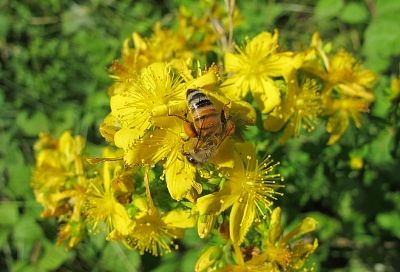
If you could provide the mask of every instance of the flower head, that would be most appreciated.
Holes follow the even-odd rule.
[[[231,239],[234,243],[239,244],[244,240],[246,234],[250,227],[256,219],[257,215],[261,215],[264,218],[269,211],[270,207],[275,199],[275,195],[280,194],[275,190],[283,186],[276,183],[282,180],[280,175],[272,173],[277,164],[268,157],[260,163],[255,157],[255,153],[253,148],[246,144],[236,146],[238,153],[236,154],[235,167],[227,170],[226,176],[227,180],[220,191],[198,198],[197,205],[200,214],[218,214],[231,207],[230,220],[230,233]]]
[[[195,222],[195,218],[191,216],[190,211],[177,209],[166,213],[161,213],[154,209],[148,207],[144,199],[137,198],[134,202],[136,207],[141,211],[137,213],[136,219],[136,223],[130,234],[123,237],[124,243],[129,247],[139,250],[140,254],[144,254],[144,252],[148,252],[156,256],[158,255],[162,255],[171,251],[171,247],[175,247],[173,240],[177,239],[182,237],[186,228],[194,227]]]
[[[299,87],[296,78],[289,81],[287,93],[285,99],[282,104],[275,108],[274,110],[267,118],[264,122],[264,127],[269,130],[274,131],[278,131],[286,124],[283,136],[281,137],[280,142],[283,143],[291,137],[299,135],[302,127],[309,131],[313,130],[317,121],[318,116],[322,111],[322,102],[316,81],[308,79]]]
[[[79,136],[74,137],[68,132],[64,132],[59,139],[55,139],[47,134],[40,134],[40,140],[35,144],[36,158],[36,164],[31,183],[37,201],[42,204],[45,209],[42,214],[43,217],[58,217],[62,218],[62,224],[59,234],[58,242],[67,241],[67,246],[71,248],[77,244],[82,239],[83,235],[84,224],[82,220],[82,205],[84,201],[87,188],[87,181],[85,173],[85,168],[82,155],[85,144],[83,138]]]
[[[88,221],[92,223],[94,229],[96,229],[100,223],[106,223],[108,228],[109,238],[111,238],[116,235],[115,232],[125,235],[128,234],[134,222],[129,216],[127,210],[117,198],[118,191],[116,189],[115,183],[121,183],[121,180],[127,180],[125,184],[133,183],[132,175],[122,167],[120,161],[113,162],[109,161],[103,162],[103,169],[102,174],[97,177],[90,180],[90,186],[88,190],[85,202],[84,211]],[[114,155],[107,148],[104,153],[104,156],[109,158]]]
[[[232,74],[224,84],[226,87],[225,91],[228,96],[244,98],[250,90],[254,97],[259,104],[263,112],[267,113],[280,103],[280,91],[272,79],[275,77],[282,77],[287,78],[291,71],[300,65],[302,59],[289,52],[277,52],[278,44],[278,31],[273,34],[265,32],[258,35],[247,43],[244,49],[237,49],[238,53],[225,53],[225,68],[227,72]]]
[[[361,128],[361,114],[364,112],[368,112],[370,103],[362,99],[358,98],[350,98],[342,97],[344,98],[334,99],[330,100],[327,104],[327,110],[329,117],[327,124],[327,130],[331,135],[329,139],[328,144],[332,144],[338,141],[347,129],[349,125],[349,120],[352,119],[357,128]]]
[[[276,270],[278,271],[281,266],[286,270],[291,271],[297,271],[303,266],[305,261],[314,251],[318,247],[318,242],[316,239],[312,242],[307,242],[304,240],[297,240],[303,235],[315,230],[317,225],[317,221],[309,217],[306,218],[290,232],[284,234],[281,224],[281,209],[278,207],[272,212],[267,237],[264,244],[264,253],[254,258],[255,261],[265,258],[266,261],[272,263]]]
[[[361,127],[361,113],[368,111],[370,104],[376,99],[371,89],[376,79],[376,75],[371,71],[362,67],[358,61],[348,52],[344,50],[340,50],[336,53],[330,56],[327,53],[323,48],[321,39],[318,34],[314,34],[313,38],[312,47],[315,51],[313,57],[304,62],[302,68],[308,72],[320,78],[325,83],[321,93],[324,114],[328,115],[327,131],[331,134],[328,144],[332,144],[338,141],[344,133],[349,125],[351,118],[357,127]],[[323,61],[317,62],[318,56]]]
[[[370,89],[372,85],[376,79],[376,76],[373,72],[363,68],[351,54],[343,50],[341,50],[331,57],[329,61],[330,64],[326,79],[331,83],[335,85],[339,88],[341,93],[348,96],[361,98],[371,103],[375,98]]]
[[[132,142],[124,141],[124,137],[129,137],[130,135],[119,134],[120,139],[116,137],[116,144],[124,149],[124,160],[127,165],[148,165],[153,166],[159,162],[164,162],[165,175],[167,186],[172,198],[180,200],[187,195],[192,187],[198,188],[195,178],[195,167],[190,164],[183,155],[184,146],[186,143],[182,137],[184,133],[181,122],[175,117],[168,117],[169,121],[165,122],[165,126],[159,127],[154,130],[147,133],[141,139]]]
[[[281,225],[281,209],[278,207],[273,210],[270,219],[268,229],[262,230],[265,236],[261,250],[255,254],[248,260],[241,264],[225,266],[222,271],[271,271],[275,272],[282,271],[299,271],[304,265],[306,261],[318,246],[318,242],[316,238],[311,242],[299,238],[304,235],[315,230],[317,223],[314,219],[307,217],[291,231],[285,234]]]
[[[138,139],[144,135],[144,133],[154,125],[155,121],[152,113],[155,108],[170,103],[180,101],[184,102],[185,94],[185,87],[177,76],[173,75],[170,67],[163,63],[155,63],[144,69],[142,71],[135,81],[120,87],[123,88],[118,94],[111,97],[111,106],[112,114],[122,125],[121,129],[115,133],[115,137],[119,137],[118,134],[129,134],[132,140]]]

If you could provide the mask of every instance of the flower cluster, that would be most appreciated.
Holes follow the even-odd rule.
[[[105,230],[108,239],[121,241],[129,248],[155,255],[161,255],[177,248],[175,241],[183,236],[184,230],[197,226],[200,238],[218,234],[222,238],[221,246],[213,246],[206,250],[197,262],[196,271],[219,269],[226,271],[262,271],[299,270],[318,245],[317,240],[292,240],[314,230],[317,222],[308,217],[295,229],[285,235],[280,224],[281,210],[274,207],[274,200],[282,195],[283,179],[276,171],[278,164],[269,156],[259,160],[254,145],[243,137],[245,128],[255,124],[257,110],[262,114],[264,129],[276,132],[282,130],[281,143],[301,133],[303,128],[310,132],[320,119],[327,119],[326,128],[330,135],[328,144],[336,143],[345,132],[351,118],[357,127],[361,127],[361,113],[366,111],[375,98],[370,89],[376,76],[361,66],[350,53],[343,50],[333,53],[324,46],[318,34],[314,35],[309,48],[301,52],[284,51],[279,48],[277,29],[273,33],[265,32],[246,40],[243,46],[232,46],[231,39],[235,12],[229,11],[227,23],[219,20],[224,13],[214,7],[213,12],[199,18],[191,16],[182,8],[176,29],[169,29],[157,24],[151,36],[146,39],[135,32],[123,45],[121,59],[113,62],[109,69],[114,82],[109,90],[111,111],[100,126],[100,132],[110,146],[104,149],[102,158],[92,158],[83,152],[85,143],[80,136],[73,138],[67,131],[57,140],[43,133],[35,147],[37,163],[32,182],[36,198],[45,208],[43,217],[57,217],[61,224],[59,238],[70,247],[75,247],[88,231]],[[188,153],[204,159],[205,163],[197,164],[190,160]],[[216,57],[213,63],[205,62],[209,55]],[[234,254],[227,254],[221,247],[229,247]],[[189,97],[188,89],[196,93]]]

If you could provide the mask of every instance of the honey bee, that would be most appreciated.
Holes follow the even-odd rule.
[[[235,125],[232,121],[228,120],[227,121],[226,112],[223,108],[220,114],[210,99],[200,89],[187,89],[186,96],[187,105],[192,118],[193,122],[185,120],[184,127],[185,133],[191,138],[197,137],[197,143],[191,151],[183,152],[183,154],[192,165],[200,166],[210,160],[216,152],[218,148],[227,136],[232,135],[235,129]]]

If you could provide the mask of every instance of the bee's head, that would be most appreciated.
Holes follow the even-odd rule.
[[[200,159],[195,157],[197,157],[195,153],[191,152],[183,152],[184,157],[185,156],[189,163],[193,165],[194,166],[201,166],[203,164],[202,161],[198,160]]]

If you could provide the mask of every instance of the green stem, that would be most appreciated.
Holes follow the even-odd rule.
[[[244,261],[242,253],[240,248],[238,244],[234,243],[233,242],[233,246],[234,248],[237,261],[238,264],[240,265],[244,265]]]

